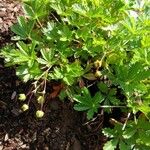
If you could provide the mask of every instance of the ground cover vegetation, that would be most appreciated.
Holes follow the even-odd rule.
[[[88,120],[94,119],[101,110],[110,115],[115,108],[127,115],[126,119],[122,121],[113,120],[113,127],[103,127],[102,132],[108,139],[103,148],[105,150],[112,150],[118,148],[121,150],[145,150],[150,148],[150,58],[150,22],[149,18],[150,10],[150,2],[147,0],[113,0],[25,0],[23,6],[25,16],[18,17],[18,23],[12,26],[11,30],[17,35],[12,38],[16,41],[16,45],[9,45],[1,50],[1,55],[5,60],[6,66],[15,66],[17,75],[25,82],[31,82],[31,87],[28,93],[21,93],[18,97],[22,104],[22,110],[27,112],[30,107],[30,102],[35,98],[39,107],[35,113],[38,119],[44,116],[43,107],[47,100],[46,99],[47,84],[54,81],[58,83],[52,96],[54,98],[58,96],[61,101],[69,100],[74,103],[74,109],[78,111],[86,111]]]

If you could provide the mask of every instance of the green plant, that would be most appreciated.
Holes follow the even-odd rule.
[[[88,119],[92,119],[94,115],[94,113],[97,113],[98,112],[99,104],[104,100],[100,93],[101,92],[97,92],[94,96],[95,97],[91,97],[91,95],[87,88],[85,86],[82,90],[81,88],[81,95],[74,95],[73,98],[74,101],[78,102],[78,103],[74,105],[74,109],[78,111],[87,111],[87,117]]]
[[[148,150],[150,145],[150,126],[150,122],[142,117],[140,117],[136,123],[133,121],[129,121],[125,129],[123,129],[123,125],[120,123],[116,123],[114,128],[113,129],[107,128],[103,129],[103,133],[108,137],[109,137],[109,139],[107,143],[105,143],[104,148],[104,150],[113,150],[118,147],[121,150]]]
[[[43,106],[46,100],[46,89],[48,81],[54,80],[62,83],[63,87],[59,96],[62,100],[66,98],[75,101],[74,108],[79,111],[86,111],[88,119],[91,119],[100,108],[110,113],[113,108],[117,107],[124,111],[132,113],[136,115],[139,111],[149,119],[150,109],[149,110],[150,100],[150,47],[149,36],[150,32],[149,9],[150,4],[148,0],[134,0],[130,1],[124,0],[57,0],[25,0],[23,8],[26,16],[18,18],[18,23],[12,26],[12,31],[17,35],[14,39],[18,41],[15,47],[8,46],[1,50],[1,56],[4,57],[7,66],[15,65],[16,69],[16,74],[25,82],[32,81],[33,85],[25,97],[20,95],[19,99],[25,101],[28,105],[34,96],[37,98],[37,102],[40,106],[40,109],[43,113],[37,116],[43,117],[44,113]],[[113,133],[111,135],[124,138],[124,132],[118,124],[113,131],[119,135]],[[106,147],[113,143],[115,148],[118,140],[112,140],[104,146]],[[92,93],[89,87],[96,87],[97,91]],[[150,146],[143,142],[142,145]],[[146,124],[149,125],[147,120]],[[137,141],[133,140],[136,144]],[[103,78],[105,79],[103,83]]]

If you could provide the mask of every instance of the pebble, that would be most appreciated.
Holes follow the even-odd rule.
[[[6,12],[2,11],[0,13],[0,17],[3,17],[6,16]],[[2,19],[3,18],[1,18],[1,19]]]
[[[7,133],[4,138],[4,141],[8,141],[9,137]]]
[[[3,150],[3,145],[0,145],[0,150]]]
[[[11,96],[11,100],[14,100],[16,96],[17,92],[15,91],[14,91]]]

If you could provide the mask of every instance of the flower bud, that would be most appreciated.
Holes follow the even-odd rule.
[[[98,78],[102,76],[102,74],[98,69],[95,74],[95,78],[96,77]]]
[[[21,101],[25,101],[26,99],[26,95],[24,94],[19,94],[19,98],[17,98]]]
[[[36,117],[38,118],[42,118],[44,116],[44,112],[42,110],[38,110],[37,112],[36,110]]]
[[[98,60],[97,59],[94,63],[95,68],[100,68],[102,65],[102,61]]]
[[[44,97],[43,96],[39,96],[37,100],[39,104],[45,103],[44,102]]]
[[[21,108],[24,112],[25,111],[29,109],[29,106],[27,104],[23,104]]]

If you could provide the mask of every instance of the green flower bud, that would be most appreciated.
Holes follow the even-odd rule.
[[[98,60],[97,59],[94,63],[95,68],[100,68],[102,65],[102,61]]]
[[[38,110],[37,112],[36,110],[36,117],[38,118],[42,118],[44,116],[44,112],[42,110]]]
[[[43,96],[39,96],[37,100],[39,104],[45,103],[44,102],[44,97]]]
[[[95,74],[95,77],[99,77],[98,78],[102,76],[102,73],[101,72],[97,70]]]
[[[26,99],[26,95],[24,94],[19,94],[19,100],[21,101],[25,101]]]
[[[24,112],[25,111],[29,109],[29,106],[27,104],[23,104],[21,108]]]

